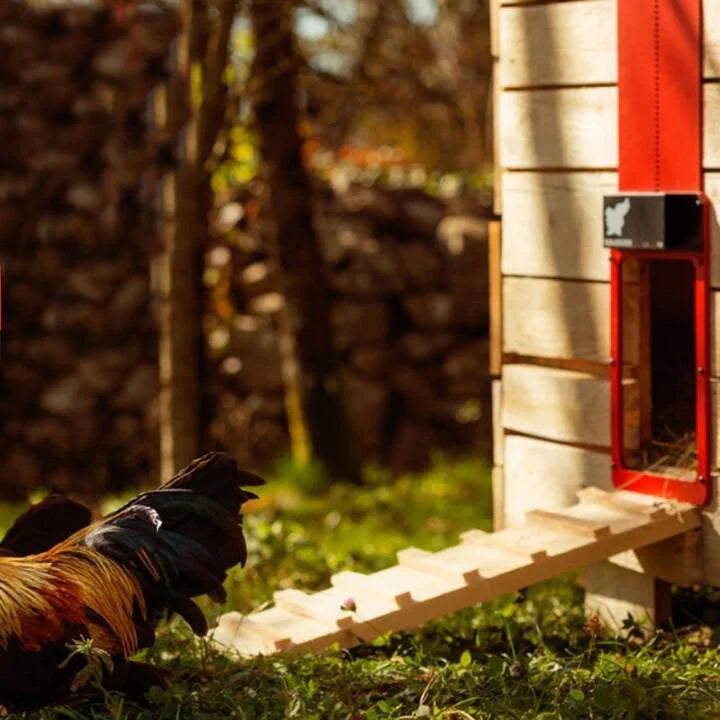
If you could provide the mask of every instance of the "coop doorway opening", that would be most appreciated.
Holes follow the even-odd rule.
[[[636,386],[637,407],[633,408],[638,428],[637,434],[628,447],[627,434],[624,450],[624,465],[628,468],[683,481],[694,482],[698,474],[696,386],[696,347],[695,267],[689,259],[639,259],[638,268],[639,293],[637,351],[637,368],[628,370]]]

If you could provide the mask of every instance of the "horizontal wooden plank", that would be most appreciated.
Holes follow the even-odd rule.
[[[575,503],[578,490],[588,484],[609,490],[612,486],[611,478],[610,457],[608,453],[589,451],[568,445],[508,434],[505,443],[505,462],[504,471],[505,493],[505,521],[508,526],[524,523],[526,512],[535,509],[557,510]]]
[[[608,281],[609,277],[609,252],[602,245],[602,195],[617,191],[617,174],[613,172],[504,172],[503,177],[503,192],[506,211],[503,220],[502,267],[503,274]]]
[[[501,173],[506,212],[503,219],[502,256],[503,274],[512,275],[594,280],[609,280],[608,251],[603,247],[601,236],[602,231],[601,198],[604,193],[617,191],[617,174],[613,172],[554,172],[521,171]],[[704,175],[704,188],[711,205],[711,285],[720,288],[720,172],[707,171]]]
[[[503,369],[503,382],[502,422],[504,429],[562,442],[609,447],[610,443],[610,383],[608,378],[601,378],[581,372],[523,364],[508,364]],[[626,379],[624,387],[626,438],[626,447],[637,447],[639,440],[639,402],[637,381]]]
[[[558,85],[582,85],[617,82],[617,53],[616,0],[593,0],[586,2],[555,3],[531,6],[503,7],[500,12],[501,83],[503,87],[520,87]]]
[[[506,90],[500,94],[500,156],[503,167],[511,169],[613,169],[617,167],[618,149],[617,118],[617,88],[599,86],[533,90]],[[720,169],[720,123],[704,122],[703,143],[703,167],[710,169]],[[720,83],[712,82],[704,85],[704,113],[706,118],[716,117],[720,111]]]
[[[518,4],[501,8],[499,26],[503,87],[515,87],[607,83],[617,83],[617,0],[591,0],[583,2],[559,2],[534,5]],[[704,0],[703,32],[704,36],[704,78],[711,79],[720,77],[720,0]]]
[[[543,358],[570,358],[605,363],[610,360],[610,296],[609,283],[581,282],[549,279],[505,277],[503,284],[503,352]],[[626,344],[625,362],[637,363],[638,346],[639,295],[637,285],[628,285],[625,290],[624,306],[625,316],[624,329]]]
[[[550,169],[581,168],[615,169],[618,161],[617,108],[617,87],[591,87],[541,90],[503,91],[500,98],[500,156],[503,167],[515,169],[546,168]]]

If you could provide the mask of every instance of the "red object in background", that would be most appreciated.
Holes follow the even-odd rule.
[[[615,487],[702,505],[709,499],[710,473],[709,327],[709,229],[707,203],[705,199],[704,228],[704,250],[700,252],[632,251],[613,250],[611,254],[611,388],[612,426],[611,430],[613,481]],[[618,57],[619,191],[624,192],[640,191],[697,192],[702,191],[702,45],[701,0],[618,0]],[[645,471],[625,468],[623,459],[622,262],[627,257],[654,260],[688,260],[694,263],[695,275],[696,444],[697,450],[697,473],[695,481],[683,481]]]

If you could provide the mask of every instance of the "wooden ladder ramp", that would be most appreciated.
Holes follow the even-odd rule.
[[[661,501],[652,497],[621,491],[608,493],[590,487],[580,492],[580,503],[559,511],[534,510],[527,513],[526,524],[491,533],[473,529],[461,534],[461,544],[433,553],[410,547],[398,553],[398,565],[370,574],[344,571],[332,576],[330,588],[310,594],[292,588],[274,593],[274,607],[248,615],[232,612],[221,616],[211,636],[219,647],[250,655],[292,651],[316,651],[336,644],[344,648],[369,641],[383,633],[415,628],[437,617],[608,558],[620,552],[652,544],[699,527],[701,517],[695,506]],[[350,603],[354,610],[342,609]]]

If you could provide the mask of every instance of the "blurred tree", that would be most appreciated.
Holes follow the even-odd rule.
[[[173,196],[172,209],[175,215],[165,236],[165,246],[156,262],[161,294],[160,311],[160,373],[161,473],[164,478],[170,477],[199,453],[200,439],[202,355],[201,319],[203,314],[201,285],[202,259],[207,240],[207,220],[212,204],[210,161],[216,141],[226,122],[228,98],[226,71],[230,54],[230,39],[240,0],[184,0],[181,4],[184,28],[178,42],[177,61],[189,77],[189,88],[178,76],[170,79],[165,95],[167,108],[164,114],[170,127],[176,127],[188,120],[181,138],[182,158],[168,188]]]
[[[331,306],[321,253],[312,220],[312,188],[303,160],[303,141],[299,132],[300,118],[297,105],[299,94],[298,78],[299,60],[292,20],[293,0],[250,0],[250,12],[255,38],[255,51],[250,86],[254,115],[269,190],[274,229],[276,261],[282,276],[286,305],[284,317],[284,375],[287,386],[287,407],[295,454],[301,462],[307,462],[312,454],[321,460],[332,478],[359,482],[360,476],[340,398],[330,311]]]
[[[337,147],[345,143],[371,147],[386,144],[402,148],[409,159],[420,162],[428,169],[450,170],[469,169],[476,171],[489,162],[490,130],[488,107],[490,92],[489,4],[483,0],[303,0],[297,11],[297,24],[305,65],[302,77],[308,111],[314,132],[324,146]]]

